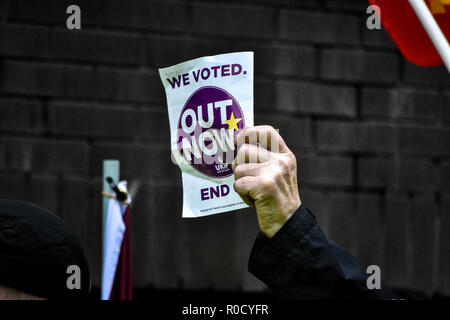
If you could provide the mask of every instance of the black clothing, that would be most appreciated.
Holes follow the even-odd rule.
[[[55,215],[47,210],[27,202],[11,200],[0,200],[0,284],[9,287],[43,298],[52,299],[71,299],[87,296],[90,289],[90,278],[88,265],[79,242],[75,235],[63,221]],[[67,283],[68,278],[76,273],[67,267],[72,265],[77,265],[80,269],[81,288],[69,290]]]
[[[357,259],[340,247],[322,232],[312,213],[302,205],[276,234],[270,239],[261,232],[258,234],[251,253],[249,263],[249,271],[266,284],[277,297],[285,299],[325,299],[329,298],[346,299],[398,299],[394,293],[383,290],[368,290],[366,283],[368,275],[365,269]]]

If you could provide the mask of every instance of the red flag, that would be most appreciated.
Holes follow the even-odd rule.
[[[417,17],[408,0],[369,0],[370,4],[379,6],[381,15],[381,22],[383,26],[395,43],[405,58],[409,61],[420,66],[430,66],[443,65],[443,62],[422,25]],[[426,0],[426,3],[447,40],[450,39],[450,0]]]

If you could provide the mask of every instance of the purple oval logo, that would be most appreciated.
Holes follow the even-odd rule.
[[[234,145],[234,135],[242,129],[245,125],[245,120],[242,110],[234,97],[226,91],[221,88],[210,86],[200,88],[193,93],[186,102],[181,112],[178,124],[177,137],[177,144],[179,152],[188,163],[198,171],[208,176],[215,178],[221,178],[229,176],[233,174],[231,164],[236,155],[236,149]]]

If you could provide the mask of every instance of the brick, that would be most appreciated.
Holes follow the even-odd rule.
[[[132,223],[133,233],[142,235],[133,239],[140,244],[133,246],[134,262],[136,274],[139,283],[143,285],[151,285],[157,288],[176,288],[181,284],[184,289],[205,289],[211,287],[223,289],[236,290],[239,281],[246,272],[246,266],[251,244],[256,232],[257,225],[256,221],[249,221],[255,233],[250,233],[248,227],[233,228],[237,218],[243,218],[242,213],[222,215],[208,219],[181,220],[182,199],[182,191],[179,185],[155,183],[144,184],[139,188],[135,198],[136,205],[132,212],[136,214]],[[230,230],[239,230],[240,237],[250,235],[249,241],[239,242],[234,240],[228,241],[228,245],[220,244],[222,257],[230,263],[222,263],[223,259],[207,259],[217,254],[217,247],[223,238],[236,238],[230,235]],[[187,245],[194,249],[199,242],[203,243],[202,250],[186,250]],[[178,237],[167,237],[166,234],[178,234]],[[216,234],[219,229],[223,230],[224,235]],[[244,252],[239,252],[239,247],[246,247]],[[151,210],[157,206],[158,210]]]
[[[380,116],[397,118],[402,119],[413,119],[421,121],[448,119],[450,115],[447,107],[450,101],[450,96],[436,92],[436,91],[412,89],[398,89],[363,88],[362,93],[362,114],[366,116]]]
[[[218,215],[209,221],[205,221],[206,226],[209,230],[207,239],[209,239],[207,249],[210,257],[217,253],[217,248],[222,242],[222,247],[220,253],[224,260],[230,263],[224,264],[217,259],[211,259],[209,264],[210,281],[210,286],[223,290],[233,291],[238,290],[240,279],[244,273],[248,264],[244,259],[236,260],[238,251],[235,246],[239,246],[236,240],[223,243],[220,239],[224,239],[228,237],[232,239],[237,239],[236,219],[244,212],[236,211],[226,215]],[[194,236],[195,242],[202,237],[200,232],[194,234],[199,236],[199,238]],[[194,264],[193,271],[198,264],[192,261]],[[219,272],[211,271],[213,270],[217,270]]]
[[[95,88],[92,70],[88,67],[55,65],[46,63],[5,62],[3,76],[3,91],[9,93],[39,96],[55,96],[78,97],[88,98],[92,96]]]
[[[372,123],[358,123],[331,121],[319,121],[317,125],[317,139],[319,148],[340,151],[347,150],[361,152],[376,152],[389,153],[396,152],[397,148],[397,133],[395,127],[388,125]]]
[[[202,250],[191,251],[188,259],[186,262],[186,278],[185,283],[186,287],[196,289],[205,289],[213,287],[231,291],[237,289],[239,278],[238,267],[245,269],[245,265],[237,265],[235,260],[236,256],[236,242],[232,240],[224,243],[219,240],[226,238],[235,239],[237,231],[235,227],[236,221],[236,216],[242,213],[238,211],[232,213],[216,215],[206,219],[188,219],[183,222],[183,231],[188,235],[185,240],[187,245],[191,247],[202,243]],[[220,255],[226,263],[222,263],[217,259],[209,258],[218,255],[217,249],[220,244]],[[203,261],[200,265],[198,261]]]
[[[236,51],[240,51],[249,50],[254,52],[254,67],[256,75],[261,74],[286,75],[296,77],[311,77],[315,75],[316,65],[315,52],[313,48],[307,47],[271,45],[253,45],[246,43],[239,43],[231,48]]]
[[[371,46],[379,48],[393,49],[397,48],[395,44],[384,29],[373,29],[371,30],[367,28],[365,22],[362,27],[362,42],[364,45]]]
[[[338,220],[342,217],[346,216],[352,212],[354,207],[353,198],[350,193],[336,190],[328,191],[322,191],[310,188],[305,188],[300,190],[300,196],[303,205],[305,205],[315,216],[321,228],[326,235],[330,236],[339,243],[355,253],[356,247],[351,244],[353,234],[351,233],[347,234],[348,239],[345,239],[345,232],[351,229],[350,220],[346,221]]]
[[[23,172],[29,172],[31,169],[31,161],[32,157],[31,150],[31,142],[23,139],[5,138],[0,138],[0,168],[4,169],[13,170],[19,170]]]
[[[167,112],[163,112],[151,110],[137,110],[131,107],[116,109],[112,109],[109,107],[92,107],[87,105],[81,104],[62,102],[49,103],[48,114],[48,129],[52,134],[88,137],[133,138],[137,138],[166,147],[170,145],[170,132]]]
[[[104,159],[118,159],[121,163],[121,174],[126,177],[143,179],[158,178],[162,181],[180,181],[180,172],[178,166],[171,161],[171,153],[168,146],[164,148],[144,146],[140,145],[111,143],[94,143],[91,149],[91,173],[97,177],[101,175],[102,169],[102,163]]]
[[[357,13],[365,12],[368,5],[365,3],[358,0],[335,1],[333,1],[335,0],[325,0],[323,3],[324,8],[328,9],[332,9],[345,11],[354,12],[359,12]]]
[[[358,226],[355,222],[355,202],[351,193],[341,193],[333,192],[328,198],[330,202],[329,221],[329,236],[340,246],[355,256],[357,253],[357,243],[359,239],[357,237],[357,230]]]
[[[390,83],[398,81],[398,60],[397,55],[389,53],[375,53],[358,51],[328,49],[322,51],[321,60],[321,68],[320,74],[322,78],[330,80],[342,80],[364,82]]]
[[[236,221],[235,226],[236,234],[234,243],[236,252],[235,259],[235,265],[240,281],[240,286],[239,290],[246,292],[260,292],[266,290],[265,285],[246,270],[248,270],[248,261],[252,247],[256,237],[257,233],[259,230],[257,218],[254,211],[249,208],[237,211],[235,217]]]
[[[398,110],[399,96],[398,90],[392,89],[378,88],[368,87],[364,87],[362,90],[361,106],[362,104],[361,112],[363,116],[372,116],[389,117],[393,117],[397,114]]]
[[[214,224],[208,229],[212,231],[209,237],[212,240],[208,242],[209,255],[212,256],[217,252],[217,248],[222,242],[221,255],[223,254],[223,260],[230,263],[224,264],[218,259],[212,259],[212,268],[209,269],[211,273],[212,283],[211,287],[215,287],[219,290],[235,291],[240,289],[240,284],[241,280],[248,271],[248,258],[250,253],[249,249],[251,242],[247,242],[245,252],[247,257],[241,255],[238,248],[241,244],[239,241],[243,232],[248,232],[256,229],[258,225],[253,225],[253,227],[246,230],[238,229],[237,219],[241,218],[245,212],[241,210],[232,212],[228,215],[218,215],[210,222]],[[235,240],[224,243],[219,239],[225,239],[229,237]],[[217,235],[212,229],[218,231]],[[247,213],[250,213],[248,208]],[[212,271],[217,270],[218,272]]]
[[[43,116],[42,107],[40,103],[36,101],[23,100],[17,99],[0,99],[0,132],[16,132],[39,133],[43,131]]]
[[[276,105],[276,100],[277,92],[274,81],[266,80],[255,80],[254,85],[254,110],[255,114],[258,114],[260,110],[273,110]]]
[[[91,276],[92,285],[95,286],[100,287],[101,283],[101,263],[102,257],[101,253],[102,239],[102,199],[100,196],[103,186],[101,179],[91,179],[89,188],[90,192],[89,210],[90,216],[90,223],[86,226],[87,232],[87,237],[89,241],[93,241],[85,252],[87,258],[89,263]],[[78,186],[82,184],[84,181],[79,181]],[[75,177],[68,179],[76,179]],[[134,259],[133,261],[133,269],[134,267]],[[83,177],[78,179],[83,180]]]
[[[48,50],[50,33],[48,28],[36,26],[30,27],[31,26],[8,25],[4,24],[0,26],[0,41],[2,45],[0,48],[0,54],[8,56],[33,57],[48,57]]]
[[[437,209],[432,198],[423,197],[414,199],[411,202],[410,217],[410,238],[412,242],[412,276],[410,284],[414,287],[422,289],[429,294],[435,291],[433,282],[434,272],[434,257],[436,245],[435,240],[435,219],[437,215]]]
[[[57,213],[59,199],[57,195],[58,195],[58,182],[57,178],[50,176],[33,176],[29,177],[27,182],[29,190],[29,196],[27,197],[31,202],[43,207],[53,212]]]
[[[327,192],[315,189],[309,188],[300,189],[300,197],[303,205],[307,207],[311,211],[315,217],[323,232],[328,236],[330,232],[329,228],[330,220],[330,216],[334,211],[333,205],[337,194],[343,194],[339,191]]]
[[[72,172],[77,173],[86,173],[88,169],[88,162],[89,156],[87,144],[82,142],[62,141],[43,141],[41,142],[33,143],[31,148],[32,150],[32,170],[40,172],[61,172],[68,173]],[[71,155],[70,157],[66,156],[69,154]]]
[[[65,29],[60,29],[52,32],[50,50],[52,57],[67,59],[78,61],[96,61],[104,63],[119,63],[136,65],[139,61],[141,52],[141,43],[139,36],[122,34],[115,32],[94,32],[82,30],[75,32]]]
[[[449,194],[450,192],[450,163],[443,163],[440,170],[441,184],[441,190],[442,190],[447,194]]]
[[[311,12],[306,11],[282,10],[280,14],[280,37],[284,39],[304,41],[319,43],[336,44],[355,44],[359,42],[360,24],[360,20],[356,17],[348,15]]]
[[[214,55],[232,51],[254,51],[255,67],[255,74],[270,74],[300,76],[313,76],[315,73],[315,64],[314,49],[307,47],[281,46],[262,45],[258,43],[254,44],[248,41],[244,42],[227,42],[208,39],[170,37],[152,36],[146,40],[145,60],[146,64],[156,67],[168,66],[180,62],[204,56]]]
[[[144,286],[152,285],[156,288],[176,288],[182,275],[182,271],[185,265],[182,252],[184,243],[183,241],[181,212],[182,206],[182,192],[180,186],[169,184],[161,184],[152,182],[141,184],[134,198],[136,205],[131,212],[132,244],[133,256],[135,263],[134,269],[138,271],[136,275],[142,277],[141,281],[137,282]],[[167,234],[176,234],[179,236],[173,237],[168,237]]]
[[[6,3],[7,5],[6,1],[2,0],[4,1],[0,1],[0,17],[5,17],[6,15]]]
[[[320,2],[313,0],[304,0],[300,2],[295,0],[257,0],[253,2],[256,2],[262,4],[273,6],[279,5],[292,7],[311,8],[321,8],[322,4]]]
[[[156,264],[151,260],[157,245],[151,241],[152,233],[150,232],[154,218],[160,211],[152,208],[154,193],[150,182],[140,181],[136,190],[132,198],[133,203],[130,219],[131,237],[133,269],[133,282],[143,287],[151,285],[155,276],[154,271],[159,264]],[[163,209],[163,211],[171,216],[174,214]],[[174,205],[178,204],[178,200],[171,203]],[[178,199],[177,194],[175,193],[173,198]],[[121,173],[122,178],[126,177]],[[166,204],[163,201],[161,205]],[[173,237],[168,237],[169,239]]]
[[[448,128],[450,127],[450,109],[448,108],[440,107],[442,102],[443,103],[447,106],[450,102],[450,91],[445,92],[445,90],[440,97],[441,98],[436,99],[439,103],[438,107],[432,110],[431,111],[431,115],[428,115],[436,122],[441,121],[443,127]],[[425,114],[427,110],[425,106],[423,108],[419,109],[421,111],[417,112],[422,116],[422,112]],[[442,119],[438,119],[438,117],[440,118]],[[427,117],[426,115],[425,118]]]
[[[159,30],[182,31],[190,30],[190,26],[192,22],[189,15],[189,9],[187,5],[183,3],[171,1],[156,1],[134,0],[126,2],[118,0],[111,0],[101,6],[101,16],[100,20],[104,26],[148,30]]]
[[[450,294],[450,270],[448,267],[450,263],[450,243],[448,240],[448,231],[450,228],[450,198],[448,196],[442,199],[441,218],[439,235],[440,233],[439,246],[439,263],[438,272],[439,276],[438,281],[438,291],[443,294],[447,295]]]
[[[403,78],[406,83],[416,84],[435,85],[439,85],[450,86],[450,77],[449,73],[444,66],[434,67],[422,67],[416,66],[410,63],[405,60],[403,70]]]
[[[217,34],[221,36],[258,37],[256,38],[270,38],[274,36],[275,26],[275,15],[273,10],[263,8],[229,5],[231,4],[224,5],[194,4],[192,10],[192,18],[190,22],[192,25],[192,30],[197,33]]]
[[[437,172],[433,166],[429,163],[421,161],[397,161],[381,159],[360,159],[358,162],[358,184],[365,187],[379,187],[391,189],[431,191],[438,187],[438,177]]]
[[[399,144],[400,152],[407,154],[422,154],[430,157],[440,155],[450,155],[450,130],[442,129],[437,129],[422,127],[403,127],[399,129]]]
[[[212,278],[210,269],[213,267],[212,259],[208,259],[208,253],[211,253],[210,248],[210,241],[215,241],[211,237],[209,227],[213,225],[212,221],[209,221],[204,219],[196,221],[196,220],[189,219],[183,224],[182,231],[185,236],[185,242],[188,247],[195,245],[195,243],[205,243],[201,250],[192,251],[189,256],[185,256],[184,264],[186,269],[183,272],[183,283],[184,287],[194,289],[202,289],[204,290],[211,286]],[[198,266],[198,261],[202,261],[202,265]]]
[[[0,179],[2,182],[0,185],[0,198],[5,199],[13,199],[31,202],[47,209],[55,212],[57,208],[57,204],[58,200],[57,195],[57,182],[56,178],[45,176],[35,176],[20,174],[0,174]]]
[[[365,187],[382,187],[387,188],[396,186],[396,173],[397,173],[394,161],[381,159],[358,159],[358,184]]]
[[[438,188],[439,184],[439,177],[437,173],[437,169],[430,163],[421,161],[401,161],[397,164],[398,168],[398,177],[397,184],[400,189],[413,190],[420,190],[425,191],[430,193]]]
[[[155,146],[161,146],[165,147],[170,145],[170,129],[168,119],[168,113],[166,107],[162,111],[158,110],[151,110],[141,111],[137,114],[137,118],[135,122],[135,125],[137,129],[137,133],[136,134],[144,140]]]
[[[153,36],[153,35],[145,39],[146,49],[144,53],[144,59],[146,64],[150,66],[159,68],[164,67],[203,56],[214,55],[229,51],[233,43],[223,41],[207,39],[207,40],[196,38],[183,38],[171,36]]]
[[[17,0],[9,3],[9,8],[8,15],[9,19],[22,21],[45,22],[64,27],[66,26],[66,20],[68,16],[66,13],[66,8],[74,2],[67,0]],[[82,30],[85,25],[90,25],[98,23],[101,13],[100,0],[79,0],[76,4],[81,8],[81,26]]]
[[[162,85],[158,76],[156,73],[130,71],[109,69],[103,69],[98,72],[99,85],[98,94],[100,99],[109,100],[124,101],[147,102],[151,101],[158,102],[162,102],[165,96]]]
[[[93,129],[92,126],[93,116],[92,107],[80,105],[63,103],[51,103],[48,108],[48,129],[53,134],[82,135],[90,135]],[[118,130],[120,130],[119,126]]]
[[[297,158],[297,163],[299,175],[299,183],[302,185],[308,185],[339,186],[347,187],[352,185],[353,174],[352,167],[352,161],[350,158],[340,157],[310,157],[299,154],[295,151]]]
[[[335,115],[351,117],[355,114],[355,102],[356,94],[353,88],[345,86],[336,86],[293,81],[277,81],[276,85],[277,91],[276,108],[282,111],[296,112],[308,114],[331,115]]]
[[[311,124],[309,119],[301,118],[295,119],[291,118],[279,117],[275,117],[263,114],[255,114],[255,125],[270,125],[279,130],[279,133],[283,138],[290,149],[297,147],[310,148],[312,145],[311,138]]]
[[[26,179],[25,175],[21,174],[0,174],[0,179],[2,183],[0,183],[0,199],[12,199],[21,200],[19,199],[25,200],[28,195],[28,191],[26,183]]]
[[[382,282],[385,282],[385,286],[400,287],[404,287],[408,285],[408,276],[411,264],[409,259],[410,249],[409,251],[410,244],[408,237],[408,224],[409,202],[406,196],[394,195],[387,195],[385,199],[386,204],[385,215],[386,220],[385,223],[386,228],[385,241],[385,266],[381,269],[382,273]]]
[[[316,67],[315,52],[312,48],[307,48],[281,47],[276,50],[276,55],[275,59],[271,60],[267,59],[264,63],[265,66],[272,67],[274,69],[274,73],[277,74],[297,76],[314,76]]]
[[[402,90],[400,93],[400,100],[398,105],[400,108],[397,115],[402,118],[424,120],[435,120],[448,119],[450,118],[450,114],[448,106],[450,103],[450,96],[433,91],[411,90]]]
[[[60,209],[57,213],[70,227],[79,240],[83,248],[84,253],[88,262],[93,283],[98,283],[97,277],[101,274],[102,238],[102,231],[101,211],[92,211],[91,201],[93,196],[96,201],[101,202],[100,190],[93,194],[93,185],[87,178],[63,178],[60,183],[60,194],[61,204]]]
[[[80,104],[55,102],[57,103],[51,103],[48,109],[48,125],[50,132],[56,134],[79,135],[91,136],[98,135],[102,136],[119,137],[134,135],[128,130],[133,129],[135,117],[133,111],[116,109],[100,108],[94,108]]]
[[[89,180],[84,178],[77,178],[65,177],[60,181],[61,199],[61,206],[58,215],[71,227],[82,242],[89,243],[87,237],[87,230],[86,226],[90,223],[90,208],[91,186]]]
[[[384,232],[383,213],[381,207],[381,197],[377,194],[358,194],[356,197],[356,205],[355,216],[352,222],[357,226],[356,230],[357,248],[357,257],[365,266],[372,265],[384,266]]]
[[[67,173],[80,173],[87,172],[88,158],[88,149],[86,144],[81,142],[59,141],[21,138],[0,138],[0,145],[1,154],[0,161],[0,166],[9,169],[18,169],[24,171],[30,171],[50,173],[58,173],[62,172]]]

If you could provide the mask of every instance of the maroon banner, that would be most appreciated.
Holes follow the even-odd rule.
[[[132,300],[132,273],[131,256],[130,233],[129,214],[130,216],[130,207],[128,206],[123,216],[123,220],[126,228],[122,242],[120,254],[116,270],[113,286],[111,291],[110,300]]]

